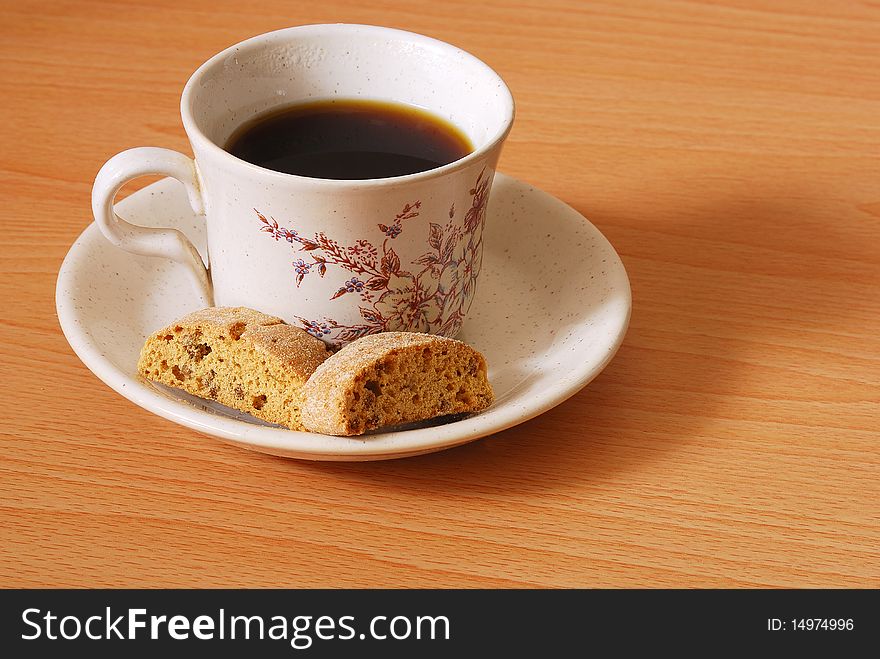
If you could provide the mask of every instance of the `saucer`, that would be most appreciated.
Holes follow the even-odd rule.
[[[623,338],[630,318],[631,292],[625,269],[613,247],[595,227],[574,209],[544,192],[502,174],[497,174],[488,206],[482,271],[475,299],[459,337],[486,355],[496,402],[485,412],[442,425],[430,425],[348,438],[292,431],[268,424],[215,403],[148,382],[135,371],[141,346],[151,332],[202,306],[184,267],[165,259],[135,256],[112,246],[92,223],[73,244],[60,269],[56,292],[57,311],[62,330],[77,356],[107,385],[141,407],[174,422],[252,450],[301,459],[363,461],[411,456],[453,447],[522,423],[561,403],[589,383],[613,357]],[[129,221],[146,226],[172,226],[184,232],[205,257],[204,218],[193,214],[181,184],[166,178],[135,193],[116,205],[117,212]]]

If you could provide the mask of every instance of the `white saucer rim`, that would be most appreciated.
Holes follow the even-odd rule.
[[[137,405],[168,420],[191,429],[229,441],[239,446],[272,454],[311,460],[372,460],[411,456],[446,449],[508,429],[538,416],[567,400],[591,382],[615,356],[625,337],[631,317],[632,307],[631,286],[624,265],[613,246],[602,233],[579,212],[548,193],[498,172],[495,177],[509,179],[511,183],[524,185],[576,213],[616,259],[613,266],[620,271],[620,288],[614,291],[625,305],[625,313],[602,360],[591,365],[575,377],[546,390],[526,409],[513,405],[499,404],[479,414],[447,424],[387,433],[379,433],[359,438],[343,438],[253,424],[198,409],[188,403],[169,398],[140,377],[126,374],[100,352],[86,329],[78,323],[73,298],[64,295],[79,250],[85,241],[104,239],[94,222],[81,233],[64,258],[56,283],[56,309],[63,334],[82,363],[110,388]],[[124,203],[137,195],[150,194],[151,189],[168,181],[163,179],[131,195]]]

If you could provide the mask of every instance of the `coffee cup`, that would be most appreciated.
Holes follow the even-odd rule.
[[[133,253],[172,259],[187,269],[203,306],[246,306],[283,318],[331,344],[341,345],[367,334],[385,331],[414,331],[456,336],[472,304],[481,267],[487,204],[500,151],[513,122],[514,104],[509,90],[498,74],[477,58],[447,43],[402,30],[362,25],[336,24],[298,26],[257,36],[226,49],[199,67],[186,84],[181,99],[181,116],[195,158],[164,148],[138,147],[113,156],[98,173],[92,193],[93,213],[102,233],[114,244]],[[337,179],[287,173],[255,164],[231,154],[226,145],[235,132],[250,121],[287,107],[337,101],[383,102],[418,108],[455,127],[473,146],[465,156],[423,171],[381,178]],[[180,231],[134,226],[113,211],[115,193],[129,180],[147,174],[169,175],[183,184],[195,213],[205,216],[208,264]]]

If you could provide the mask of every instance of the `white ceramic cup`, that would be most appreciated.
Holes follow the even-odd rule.
[[[514,106],[510,91],[500,77],[482,61],[451,45],[413,33],[375,26],[337,24],[299,26],[257,36],[224,50],[199,67],[186,84],[181,101],[182,120],[195,160],[172,150],[148,147],[131,149],[114,156],[101,169],[94,184],[92,200],[95,221],[113,244],[134,253],[174,259],[188,267],[205,305],[250,307],[282,318],[331,343],[342,344],[366,334],[394,330],[419,331],[455,337],[471,305],[481,264],[486,207],[500,150],[513,122]],[[245,162],[222,149],[233,131],[254,116],[280,106],[336,98],[374,99],[418,106],[448,120],[468,137],[475,149],[469,155],[441,167],[406,176],[361,180],[328,180],[280,173]],[[117,216],[113,209],[114,196],[127,181],[146,174],[165,174],[184,184],[194,211],[206,216],[209,267],[191,244],[178,230],[137,227]]]

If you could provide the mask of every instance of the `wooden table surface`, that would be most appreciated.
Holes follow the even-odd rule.
[[[0,586],[879,587],[880,578],[880,8],[875,3],[590,1],[580,0],[432,2],[326,0],[320,3],[144,0],[127,2],[4,2],[0,8],[0,221],[2,456],[0,463]],[[509,81],[519,112],[499,169],[558,196],[590,218],[619,251],[631,278],[634,304],[630,330],[616,358],[590,386],[543,416],[473,444],[426,457],[365,464],[306,463],[251,453],[165,421],[115,394],[80,363],[59,330],[54,304],[56,272],[72,242],[91,220],[89,198],[93,177],[105,159],[124,148],[149,144],[189,151],[178,113],[179,94],[190,73],[210,55],[249,36],[287,26],[315,22],[362,22],[405,28],[455,43],[487,61]]]

